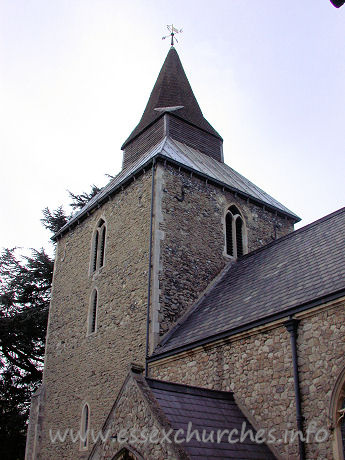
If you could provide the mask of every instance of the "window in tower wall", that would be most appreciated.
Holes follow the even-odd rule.
[[[82,410],[81,421],[81,428],[80,435],[81,433],[80,442],[80,449],[85,451],[88,447],[89,423],[90,425],[90,413],[89,406],[86,402]]]
[[[226,254],[235,258],[243,256],[246,252],[246,242],[245,225],[242,217],[240,212],[236,206],[233,205],[228,208],[225,218],[226,248]]]
[[[91,272],[94,273],[104,265],[105,257],[105,252],[106,230],[106,226],[104,220],[101,219],[98,224],[95,232],[93,241],[92,250],[92,264],[91,262],[92,267]]]
[[[98,293],[97,289],[94,289],[92,293],[91,298],[89,310],[88,327],[88,333],[91,334],[95,332],[96,332],[97,324],[97,320],[98,300]]]

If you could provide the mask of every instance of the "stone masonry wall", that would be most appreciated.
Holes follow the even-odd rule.
[[[167,442],[148,442],[151,435],[153,441],[162,439],[162,433],[164,428],[167,432],[171,425],[161,425],[162,417],[156,417],[138,385],[132,377],[126,383],[110,415],[104,428],[104,435],[108,434],[106,442],[97,444],[90,457],[90,460],[112,460],[115,455],[124,448],[130,448],[146,460],[179,460],[187,457],[180,452],[182,450]],[[148,440],[145,442],[144,436],[148,436]],[[114,439],[109,437],[114,435]]]
[[[294,426],[295,417],[294,406],[294,392],[291,354],[289,348],[289,334],[284,327],[279,327],[260,334],[254,334],[224,345],[204,348],[187,354],[181,358],[161,365],[157,364],[150,370],[150,377],[179,383],[183,383],[223,391],[233,391],[235,397],[241,408],[245,408],[247,413],[253,417],[256,422],[256,428],[263,428],[267,430],[273,427],[279,432],[283,431],[289,422]],[[284,447],[283,452],[293,455],[297,452],[294,445],[288,447]],[[224,427],[230,430],[232,427]]]
[[[128,363],[132,361],[143,363],[145,356],[146,313],[151,189],[151,173],[139,178],[64,236],[58,243],[53,284],[53,290],[50,311],[44,380],[46,388],[46,405],[43,426],[43,444],[38,458],[56,460],[84,458],[85,454],[79,451],[79,442],[51,443],[49,437],[49,429],[63,431],[71,428],[76,431],[80,429],[82,407],[86,401],[90,404],[90,428],[99,430],[109,412],[127,373]],[[90,275],[91,247],[94,231],[101,217],[105,220],[107,227],[105,264],[96,275]],[[98,288],[98,313],[96,334],[86,335],[91,292],[94,287]]]
[[[246,413],[254,417],[256,427],[268,430],[272,428],[276,430],[274,434],[278,439],[285,435],[285,430],[296,429],[295,398],[290,339],[289,334],[283,325],[277,325],[268,330],[252,332],[225,344],[211,345],[150,365],[150,377],[163,380],[199,386],[207,388],[234,392],[234,396]],[[344,356],[345,352],[345,300],[323,311],[311,312],[302,318],[299,327],[298,351],[302,400],[302,411],[305,418],[305,429],[315,420],[317,429],[330,427],[330,421],[328,416],[331,394],[338,375],[345,366]],[[332,459],[332,431],[330,437],[326,442],[316,443],[312,434],[306,446],[307,459]],[[274,444],[277,452],[285,459],[298,459],[298,448],[296,442],[284,443]],[[289,430],[288,439],[292,435]]]
[[[28,426],[26,443],[25,460],[35,460],[36,456],[37,447],[41,440],[41,422],[43,409],[44,399],[44,394],[45,392],[44,385],[41,385],[32,396],[31,401],[30,410],[30,414]]]
[[[248,239],[248,252],[252,251],[293,230],[293,222],[268,211],[229,192],[223,191],[219,188],[173,167],[167,166],[162,175],[162,180],[156,186],[160,187],[161,215],[158,225],[161,236],[159,275],[159,297],[160,335],[164,334],[195,301],[230,259],[225,253],[225,213],[231,204],[235,204],[242,212],[247,229]]]
[[[298,347],[300,356],[299,361],[303,415],[306,419],[305,425],[315,420],[317,427],[323,426],[331,431],[329,441],[322,443],[311,442],[306,445],[306,454],[308,459],[331,459],[336,458],[332,452],[333,431],[331,426],[333,421],[329,417],[332,393],[338,376],[345,367],[345,299],[335,303],[333,307],[301,320],[299,327]]]

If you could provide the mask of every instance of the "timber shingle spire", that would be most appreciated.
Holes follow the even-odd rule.
[[[131,163],[147,150],[164,137],[169,136],[179,141],[187,144],[222,162],[222,138],[204,117],[185,73],[175,47],[171,47],[164,62],[145,109],[139,123],[122,146],[124,153],[124,167]]]

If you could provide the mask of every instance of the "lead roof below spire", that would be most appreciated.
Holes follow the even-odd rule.
[[[223,139],[204,117],[187,78],[178,55],[174,47],[171,47],[168,53],[155,84],[144,112],[139,123],[125,142],[122,147],[123,149],[142,132],[160,118],[164,113],[168,113],[177,118],[179,118],[221,140]]]

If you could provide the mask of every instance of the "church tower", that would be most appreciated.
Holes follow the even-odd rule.
[[[224,163],[222,138],[204,117],[186,76],[176,50],[173,46],[169,51],[139,123],[123,145],[123,170],[55,235],[57,247],[47,338],[44,376],[41,390],[33,397],[27,443],[26,459],[87,459],[94,441],[89,437],[84,441],[71,439],[70,431],[100,430],[116,398],[132,361],[145,366],[146,359],[197,300],[227,264],[291,231],[298,217],[274,199]],[[58,430],[67,436],[63,442],[54,439]]]

